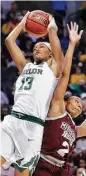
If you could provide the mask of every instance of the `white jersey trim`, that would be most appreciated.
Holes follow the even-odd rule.
[[[55,117],[46,117],[46,120],[54,120],[59,119],[64,117],[68,114],[67,111],[65,113],[59,116]]]
[[[73,124],[75,125],[75,124],[70,114],[67,112],[67,113],[69,116]]]
[[[49,155],[47,155],[41,154],[41,158],[53,165],[55,166],[62,167],[63,167],[63,166],[65,162],[66,161],[62,161],[55,158]]]

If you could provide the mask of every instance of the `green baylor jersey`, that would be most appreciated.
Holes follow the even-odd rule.
[[[26,114],[30,115],[35,116],[42,119],[43,120],[45,120],[45,116],[46,117],[48,112],[51,99],[55,88],[57,84],[58,80],[54,75],[54,74],[50,68],[49,68],[47,63],[46,62],[42,62],[44,63],[38,65],[31,63],[27,63],[24,68],[22,72],[18,78],[16,82],[16,88],[15,92],[14,101],[13,111],[15,111]]]

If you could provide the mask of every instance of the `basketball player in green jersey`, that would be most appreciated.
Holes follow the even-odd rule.
[[[47,115],[54,90],[58,82],[58,78],[61,73],[61,64],[62,54],[59,40],[57,34],[57,27],[53,18],[50,16],[49,20],[50,22],[48,26],[48,32],[50,44],[45,42],[41,42],[36,44],[33,51],[33,55],[35,63],[34,64],[26,60],[22,52],[15,42],[21,31],[25,28],[25,24],[29,11],[18,25],[9,35],[6,39],[6,45],[15,64],[20,72],[21,73],[16,82],[16,87],[14,99],[14,103],[11,114],[4,117],[4,119],[1,124],[2,141],[1,144],[1,164],[3,164],[7,161],[9,164],[13,164],[15,168],[21,172],[21,175],[25,174],[25,176],[32,174],[34,170],[39,159],[40,155],[41,146],[45,119]]]

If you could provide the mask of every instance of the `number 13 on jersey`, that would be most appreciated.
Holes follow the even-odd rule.
[[[19,90],[30,90],[31,89],[34,78],[32,77],[24,77],[23,79],[22,77],[21,84]]]

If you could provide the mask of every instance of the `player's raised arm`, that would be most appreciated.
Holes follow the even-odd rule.
[[[54,62],[51,64],[55,64],[55,66],[57,70],[57,75],[55,76],[59,76],[61,73],[61,60],[63,55],[62,54],[61,46],[60,41],[57,34],[58,28],[53,17],[50,15],[49,19],[50,17],[49,21],[50,19],[50,22],[48,26],[48,34],[51,47],[54,58]]]
[[[11,56],[15,63],[15,64],[19,70],[20,72],[22,70],[24,66],[27,62],[27,61],[24,56],[22,52],[18,46],[17,47],[16,40],[17,38],[21,32],[24,28],[27,16],[28,16],[30,12],[27,12],[25,16],[24,16],[22,20],[17,26],[9,35],[6,39],[5,42]]]
[[[78,43],[81,38],[82,32],[83,32],[82,29],[78,35],[78,27],[79,27],[75,22],[74,25],[71,21],[71,26],[70,28],[68,24],[67,26],[69,34],[69,40],[70,38],[69,45],[67,52],[65,56],[64,63],[64,67],[62,76],[59,82],[59,85],[56,89],[54,95],[54,99],[55,97],[56,101],[63,100],[64,98],[64,97],[67,87],[69,79],[71,66],[72,62],[73,55],[76,44]]]

